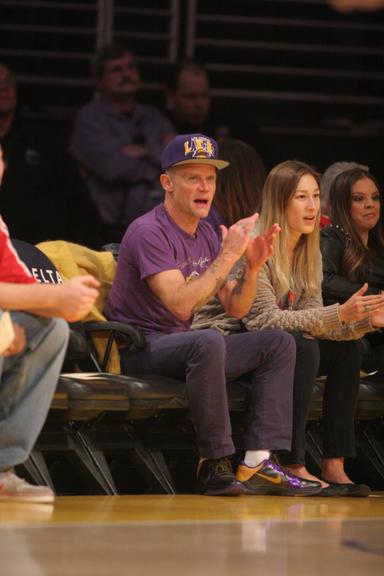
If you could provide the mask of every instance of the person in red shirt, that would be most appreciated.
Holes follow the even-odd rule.
[[[49,487],[32,485],[15,474],[14,467],[27,459],[42,427],[51,402],[65,355],[69,333],[67,321],[73,322],[79,320],[87,314],[97,297],[99,282],[90,275],[76,277],[62,284],[38,284],[18,256],[10,240],[7,227],[0,215],[0,340],[2,344],[0,351],[0,500],[12,501],[53,502],[54,492]],[[0,147],[0,185],[4,169],[4,163]]]

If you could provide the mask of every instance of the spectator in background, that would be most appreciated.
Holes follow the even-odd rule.
[[[174,131],[169,121],[157,109],[137,102],[136,97],[140,87],[140,76],[136,56],[130,47],[117,44],[107,44],[97,53],[94,63],[94,74],[98,93],[93,100],[81,109],[76,119],[70,145],[71,151],[78,163],[105,228],[105,241],[120,241],[128,224],[147,210],[150,206],[152,195],[155,200],[160,198],[160,188],[158,180],[160,172],[160,156],[162,148],[172,136]]]
[[[263,185],[266,177],[266,171],[262,158],[256,150],[241,140],[228,138],[219,141],[221,159],[231,162],[224,173],[219,172],[217,178],[216,193],[207,219],[221,237],[220,225],[230,226],[239,220],[260,211]]]
[[[209,135],[215,139],[224,138],[230,135],[230,129],[228,125],[219,123],[214,117],[211,108],[211,94],[208,74],[204,66],[195,59],[185,59],[173,66],[169,71],[166,89],[166,98],[169,117],[174,126],[179,134],[196,133],[201,133]]]
[[[0,198],[0,210],[7,222],[12,236],[33,243],[48,239],[62,229],[61,218],[62,212],[59,207],[59,197],[52,151],[52,143],[44,135],[44,131],[24,119],[19,110],[16,84],[11,70],[4,64],[0,62],[0,143],[2,147],[6,170],[4,175]]]
[[[321,207],[320,228],[323,228],[331,223],[329,215],[330,207],[329,202],[330,189],[337,176],[343,172],[354,168],[358,168],[364,170],[370,170],[367,166],[352,162],[340,161],[332,164],[325,170],[321,178]]]

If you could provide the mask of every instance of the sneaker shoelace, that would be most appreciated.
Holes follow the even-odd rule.
[[[233,474],[231,465],[228,459],[224,458],[218,461],[215,467],[215,471],[219,473],[230,475],[232,475]]]

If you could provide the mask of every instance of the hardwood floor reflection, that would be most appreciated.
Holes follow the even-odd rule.
[[[384,566],[384,496],[378,495],[367,499],[339,498],[330,499],[261,497],[217,498],[184,496],[59,497],[53,506],[29,504],[25,505],[0,503],[0,540],[1,576],[133,575],[155,574],[159,576],[182,574],[186,576],[244,574],[261,574],[263,570],[269,574],[308,576],[320,574],[344,576],[365,573],[370,576],[382,575]]]

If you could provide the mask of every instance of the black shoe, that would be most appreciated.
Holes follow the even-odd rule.
[[[324,479],[324,481],[328,483],[330,487],[344,490],[342,496],[355,497],[367,497],[371,494],[371,490],[369,486],[364,484],[342,483],[334,483]]]
[[[242,463],[238,467],[236,475],[237,480],[241,481],[246,488],[247,494],[264,495],[307,496],[319,493],[322,489],[320,482],[311,481],[293,475],[286,471],[279,465],[270,460],[265,460],[256,467],[249,467]]]
[[[220,458],[218,459],[207,459],[202,462],[197,475],[197,486],[196,491],[201,494],[211,496],[217,496],[221,495],[226,496],[233,496],[240,495],[245,493],[245,489],[242,483],[237,481],[235,476],[233,473],[231,464],[228,458]]]
[[[344,484],[337,485],[339,484],[330,484],[326,487],[322,488],[321,492],[320,492],[315,496],[326,497],[336,497],[343,496],[347,495],[347,489]]]

